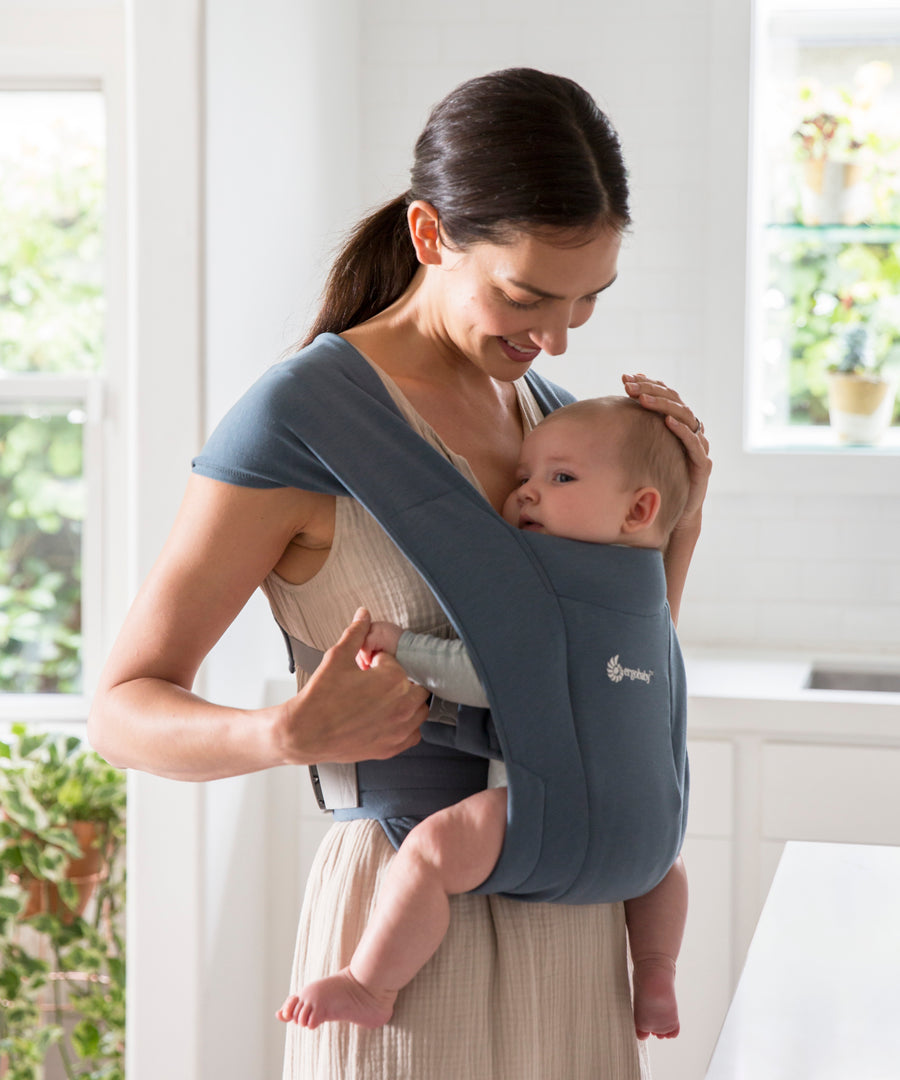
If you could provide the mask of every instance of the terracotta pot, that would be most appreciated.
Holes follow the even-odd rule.
[[[831,425],[840,443],[860,445],[873,445],[877,443],[890,423],[893,410],[895,391],[891,383],[880,376],[843,372],[831,372],[828,377],[829,397],[829,414]]]
[[[70,922],[75,917],[83,914],[98,882],[106,876],[107,868],[103,852],[93,845],[99,829],[93,822],[72,822],[70,827],[76,838],[83,853],[81,859],[74,859],[70,862],[66,876],[78,889],[78,902],[73,913],[60,898],[55,883],[39,880],[32,880],[29,885],[29,902],[22,917],[26,918],[42,913],[59,914],[64,922]]]

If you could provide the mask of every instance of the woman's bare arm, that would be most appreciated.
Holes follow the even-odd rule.
[[[665,555],[667,593],[673,622],[677,624],[684,587],[693,552],[700,534],[703,504],[707,491],[712,464],[709,454],[709,444],[702,427],[692,410],[682,402],[678,394],[664,384],[640,375],[622,377],[626,392],[646,408],[664,415],[669,427],[684,443],[689,462],[691,483],[687,504],[683,514],[672,533]]]
[[[315,510],[316,500],[328,497],[289,489],[260,490],[238,487],[197,476],[191,478],[179,513],[165,547],[134,602],[101,675],[89,719],[90,742],[116,766],[136,768],[176,779],[205,780],[247,773],[278,765],[388,757],[418,742],[418,727],[425,717],[425,691],[411,684],[395,660],[385,655],[367,671],[360,671],[355,659],[370,624],[365,613],[349,627],[304,689],[285,703],[256,710],[235,709],[205,701],[190,691],[199,665]]]

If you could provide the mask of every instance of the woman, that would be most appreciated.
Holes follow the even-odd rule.
[[[409,191],[362,222],[335,264],[310,342],[321,333],[337,334],[376,370],[403,416],[499,508],[510,490],[522,437],[541,417],[522,376],[540,352],[564,353],[568,330],[582,325],[615,277],[621,235],[629,223],[626,176],[615,132],[589,96],[574,82],[517,68],[466,82],[437,106],[418,141]],[[448,632],[447,620],[431,593],[372,518],[354,500],[281,486],[245,487],[243,464],[201,456],[168,543],[129,615],[105,670],[91,717],[91,740],[112,762],[177,778],[212,779],[279,765],[386,758],[415,745],[425,712],[423,690],[410,684],[391,657],[382,657],[365,673],[354,662],[372,616],[418,630]],[[392,1024],[376,1031],[334,1024],[311,1033],[290,1024],[284,1074],[288,1080],[457,1080],[461,1076],[523,1080],[632,1080],[647,1071],[631,1017],[621,905],[580,907],[521,903],[499,897],[456,897],[450,931],[440,950],[399,1000]],[[257,586],[261,585],[288,633],[328,652],[324,663],[288,703],[250,713],[212,705],[189,693],[197,667]],[[392,849],[376,821],[336,823],[318,854],[301,917],[292,988],[344,963],[358,940]],[[624,385],[645,406],[663,414],[686,445],[692,468],[692,495],[666,556],[670,602],[675,615],[694,544],[710,465],[700,423],[672,390],[637,375]]]

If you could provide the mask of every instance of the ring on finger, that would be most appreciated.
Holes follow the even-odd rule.
[[[699,435],[703,433],[705,429],[703,423],[699,417],[695,417],[697,425],[693,430],[693,433]]]

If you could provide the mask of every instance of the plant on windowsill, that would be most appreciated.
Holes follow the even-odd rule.
[[[838,361],[828,368],[828,393],[830,422],[839,443],[846,445],[874,446],[881,438],[890,422],[893,409],[895,389],[891,381],[882,374],[883,362],[875,361],[870,329],[867,323],[857,322],[845,325],[839,338],[841,349]]]
[[[0,1038],[0,1073],[8,1080],[40,1080],[51,1055],[57,1055],[64,1075],[69,1079],[124,1080],[125,961],[121,922],[124,902],[125,778],[75,737],[28,729],[14,724],[10,741],[0,741]]]
[[[876,199],[876,181],[885,157],[891,133],[884,130],[885,119],[874,108],[886,87],[893,79],[892,66],[882,61],[872,61],[861,66],[855,74],[852,86],[824,88],[814,81],[802,82],[799,89],[801,117],[793,134],[796,159],[802,163],[798,217],[802,225],[837,224],[854,225],[870,219]]]

